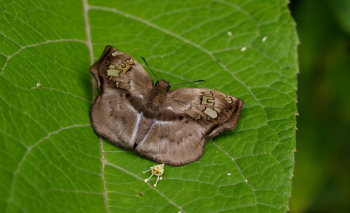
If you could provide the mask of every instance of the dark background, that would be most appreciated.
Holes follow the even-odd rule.
[[[296,166],[293,181],[293,187],[290,207],[290,211],[294,213],[305,212],[350,212],[350,36],[350,0],[303,0],[295,1],[291,0],[290,6],[291,12],[297,24],[297,29],[300,41],[299,52],[300,73],[298,77],[298,109],[300,115],[297,119],[297,141]]]

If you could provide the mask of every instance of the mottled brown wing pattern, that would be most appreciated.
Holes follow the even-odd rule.
[[[93,126],[96,132],[116,145],[129,150],[134,150],[142,156],[157,162],[177,166],[184,165],[198,160],[204,153],[206,141],[222,131],[235,128],[243,107],[243,101],[239,99],[214,90],[206,89],[179,89],[169,92],[170,83],[162,79],[154,86],[151,78],[139,63],[132,57],[108,45],[100,58],[90,69],[96,80],[100,94],[96,99],[91,112],[91,118]]]
[[[162,106],[162,114],[158,116],[158,120],[154,120],[148,134],[143,139],[136,147],[135,151],[141,155],[157,162],[176,166],[190,163],[195,161],[202,157],[205,149],[206,141],[223,131],[233,129],[237,126],[237,122],[244,104],[242,100],[214,90],[204,89],[178,89],[169,92]]]
[[[112,93],[122,91],[122,90],[127,91],[134,96],[137,96],[141,98],[150,91],[154,87],[154,83],[152,79],[149,75],[140,64],[134,58],[127,54],[118,50],[111,46],[107,46],[99,60],[90,68],[91,72],[94,76],[100,93]]]
[[[244,103],[241,99],[231,96],[215,90],[207,89],[177,89],[168,93],[167,103],[173,110],[189,119],[200,131],[207,138],[211,138],[225,130],[231,130],[236,128]]]
[[[91,112],[91,118],[94,129],[97,133],[120,147],[127,149],[133,149],[135,139],[141,112],[140,106],[135,108],[130,102],[141,102],[146,94],[150,92],[154,87],[153,81],[146,71],[134,58],[127,54],[118,50],[111,46],[107,46],[100,58],[90,69],[97,83],[100,94],[96,99]]]

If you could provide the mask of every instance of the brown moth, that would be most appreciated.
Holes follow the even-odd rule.
[[[170,90],[170,82],[160,79],[155,85],[152,79],[142,66],[131,56],[111,46],[107,46],[99,60],[91,68],[91,72],[97,82],[98,89],[100,94],[96,99],[91,112],[92,125],[96,133],[118,146],[128,150],[133,150],[142,156],[159,163],[177,166],[184,165],[196,161],[203,156],[207,139],[212,138],[222,131],[235,129],[244,104],[242,100],[211,89],[190,88]]]

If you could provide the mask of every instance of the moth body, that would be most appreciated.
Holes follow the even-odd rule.
[[[162,108],[165,106],[163,104],[166,99],[167,93],[169,91],[170,87],[170,83],[164,80],[159,80],[161,81],[157,82],[155,87],[146,95],[144,99],[146,103],[143,107],[143,111],[148,115],[152,115],[152,117],[157,117],[159,113],[160,112],[161,112],[160,108]]]

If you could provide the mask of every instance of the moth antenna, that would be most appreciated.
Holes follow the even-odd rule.
[[[169,84],[172,85],[179,85],[191,83],[203,82],[207,82],[204,80],[196,80],[198,81],[187,82],[175,84]]]
[[[157,79],[159,82],[159,79],[151,69],[148,64],[145,58],[143,57],[141,57],[149,69]]]

